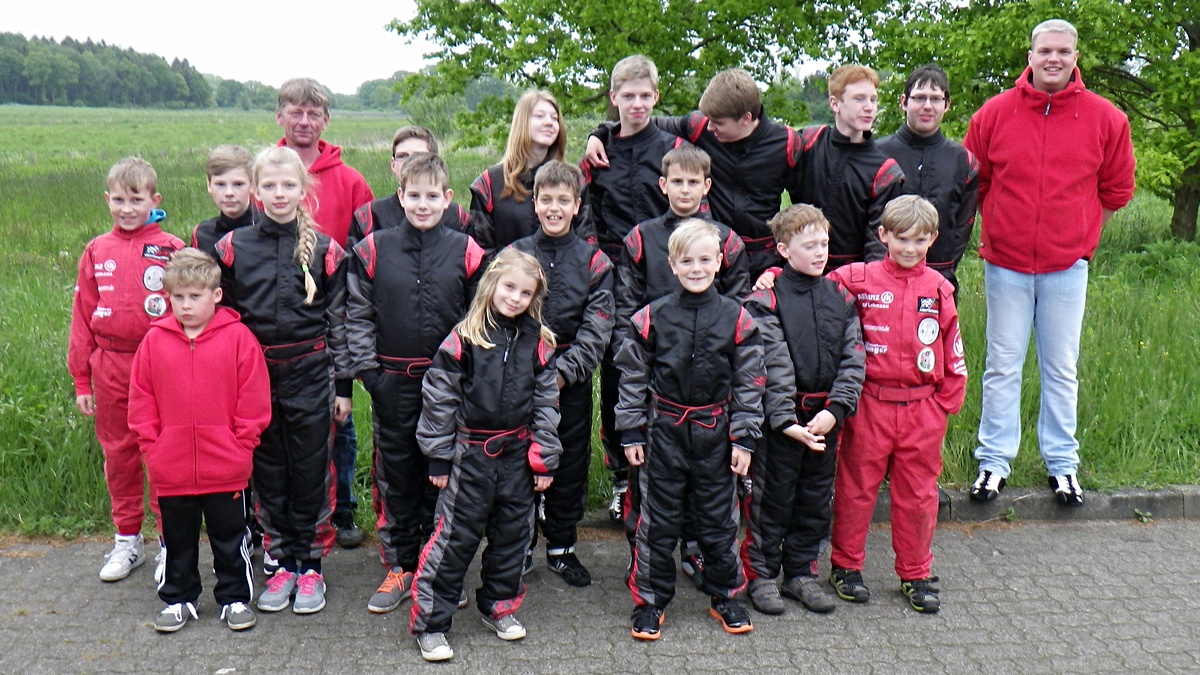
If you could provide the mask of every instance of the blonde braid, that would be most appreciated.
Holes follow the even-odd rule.
[[[309,265],[318,240],[314,222],[305,207],[301,205],[297,212],[297,240],[294,257],[300,265],[304,275],[304,283],[306,294],[304,305],[311,305],[315,297],[317,290],[316,282],[309,269]]]

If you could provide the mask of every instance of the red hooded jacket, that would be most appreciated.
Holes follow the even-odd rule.
[[[1063,271],[1082,258],[1091,258],[1098,245],[1103,224],[1102,209],[1117,211],[1133,198],[1135,161],[1128,118],[1108,100],[1086,89],[1077,68],[1066,89],[1052,95],[1033,88],[1030,68],[1026,68],[1015,87],[990,99],[973,115],[963,145],[980,160],[978,196],[983,217],[980,256],[991,263],[1026,275]]]
[[[304,203],[321,231],[345,248],[354,213],[357,208],[372,201],[374,196],[367,182],[357,170],[343,163],[339,146],[321,140],[317,143],[320,154],[308,169],[308,173],[317,179],[316,190],[309,191]],[[278,146],[286,146],[286,139],[280,139]]]
[[[254,450],[271,417],[270,383],[260,345],[235,310],[219,306],[213,318],[196,339],[187,338],[179,321],[169,314],[153,322],[134,359],[130,389],[129,426],[137,434],[150,481],[159,496],[197,495],[246,489],[252,471]]]

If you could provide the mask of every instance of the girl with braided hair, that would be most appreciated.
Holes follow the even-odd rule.
[[[258,154],[251,170],[252,189],[265,217],[251,226],[230,232],[216,244],[225,297],[262,344],[272,388],[272,418],[254,455],[253,483],[256,515],[264,531],[263,552],[280,564],[257,603],[258,609],[274,613],[290,606],[298,614],[318,612],[325,604],[321,559],[331,548],[335,534],[330,522],[333,509],[331,454],[333,421],[343,421],[351,411],[349,368],[344,328],[345,270],[343,248],[319,231],[302,202],[314,183],[295,151],[285,147],[272,147]]]

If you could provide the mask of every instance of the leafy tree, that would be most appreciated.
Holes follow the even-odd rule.
[[[633,53],[644,53],[658,65],[662,97],[659,106],[664,113],[681,113],[693,109],[706,82],[715,72],[732,67],[746,67],[761,81],[773,81],[781,65],[795,61],[801,54],[817,52],[846,37],[884,4],[881,0],[839,4],[804,0],[792,4],[763,0],[596,0],[568,3],[545,0],[417,0],[417,15],[410,21],[394,20],[388,28],[407,38],[421,36],[437,46],[430,56],[440,60],[435,70],[405,80],[402,91],[408,98],[427,88],[446,93],[463,92],[470,81],[489,75],[521,88],[537,87],[552,90],[561,101],[567,114],[598,113],[606,109],[607,74],[617,60]],[[485,99],[473,115],[459,115],[469,129],[493,122],[510,112],[514,93]]]
[[[218,107],[223,108],[230,108],[239,107],[245,94],[245,88],[243,84],[235,80],[223,80],[216,86],[215,100]]]
[[[902,0],[895,7],[894,20],[884,23],[864,52],[877,49],[875,62],[892,66],[897,72],[887,95],[898,96],[903,74],[924,63],[936,61],[950,74],[953,106],[946,119],[951,133],[963,134],[970,114],[989,97],[1010,87],[1024,69],[1032,27],[1046,18],[1064,18],[1079,29],[1080,68],[1085,86],[1111,99],[1129,115],[1138,158],[1138,185],[1174,202],[1170,227],[1172,235],[1187,240],[1195,239],[1200,190],[1200,82],[1200,5],[1185,0],[1027,0],[994,0],[957,6],[934,0]]]

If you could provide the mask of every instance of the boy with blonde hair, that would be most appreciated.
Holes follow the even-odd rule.
[[[162,279],[171,299],[172,315],[155,320],[138,350],[132,370],[129,421],[144,456],[150,483],[159,496],[167,555],[165,573],[157,592],[166,605],[153,624],[159,632],[178,632],[190,618],[197,618],[195,606],[202,590],[199,563],[200,524],[203,519],[210,543],[217,580],[213,595],[221,609],[220,617],[233,631],[252,628],[257,621],[249,606],[253,591],[245,508],[246,489],[253,467],[253,453],[271,417],[270,382],[261,346],[235,310],[218,306],[222,296],[220,267],[212,257],[192,247],[174,253]]]
[[[158,208],[163,197],[156,191],[157,176],[152,166],[140,158],[128,157],[117,162],[109,171],[104,197],[113,219],[113,229],[88,243],[80,259],[73,304],[67,362],[74,382],[77,407],[83,415],[96,417],[96,436],[105,454],[104,468],[116,532],[114,545],[99,573],[103,581],[120,581],[145,561],[142,527],[144,519],[144,477],[141,452],[128,420],[129,386],[134,354],[153,320],[166,314],[168,305],[163,283],[163,268],[173,252],[183,247],[183,242],[159,227],[167,214]],[[151,489],[151,508],[158,513],[156,496]]]
[[[786,611],[779,592],[800,602],[809,611],[824,613],[835,609],[835,602],[817,581],[817,564],[823,541],[829,536],[832,513],[831,506],[839,433],[846,418],[854,413],[861,391],[866,360],[854,298],[833,281],[822,277],[828,256],[830,226],[818,207],[797,203],[780,212],[770,223],[780,255],[787,261],[772,289],[755,292],[745,304],[763,336],[767,377],[764,405],[766,448],[752,469],[754,485],[747,507],[749,523],[742,550],[751,601],[760,612],[777,615]]]
[[[871,594],[862,577],[867,534],[881,482],[889,477],[892,508],[892,535],[896,571],[911,608],[929,614],[940,610],[938,577],[932,575],[932,540],[938,513],[937,479],[942,469],[941,449],[949,415],[958,413],[963,403],[968,375],[951,282],[926,266],[925,257],[938,232],[938,213],[931,203],[915,195],[904,195],[890,202],[884,209],[878,235],[888,254],[882,261],[845,265],[829,275],[856,297],[866,351],[866,375],[857,415],[846,422],[835,486],[830,582],[841,599],[867,603]]]
[[[745,585],[736,551],[738,523],[737,476],[746,476],[761,428],[764,375],[761,339],[754,321],[738,302],[719,294],[713,284],[721,261],[721,240],[714,224],[692,218],[681,223],[669,240],[669,265],[680,283],[674,291],[637,311],[615,360],[622,374],[616,421],[630,466],[638,467],[640,506],[628,583],[633,595],[632,636],[643,641],[659,639],[664,610],[673,597],[676,572],[674,555],[687,510],[696,522],[699,549],[705,560],[704,574],[693,577],[700,589],[712,598],[710,613],[728,633],[744,633],[754,629],[748,614],[736,598]]]

